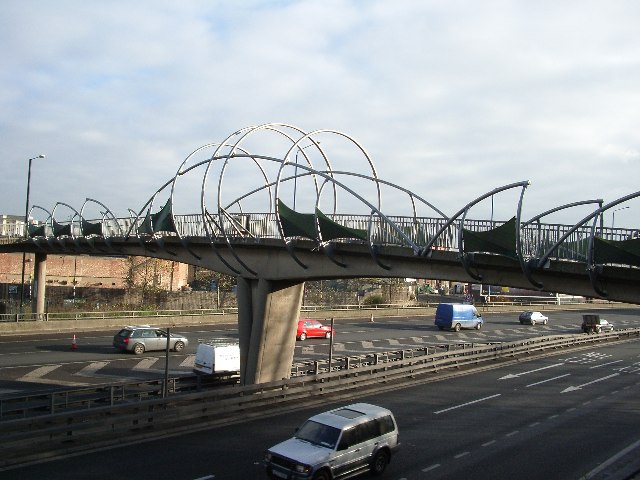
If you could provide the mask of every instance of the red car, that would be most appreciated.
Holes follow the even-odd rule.
[[[298,322],[296,338],[303,341],[307,338],[316,337],[327,338],[331,338],[334,332],[330,326],[326,326],[317,320],[309,319],[300,319]]]

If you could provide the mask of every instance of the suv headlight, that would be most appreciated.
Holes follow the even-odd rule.
[[[301,464],[297,464],[295,468],[295,471],[298,473],[308,473],[311,471],[311,467],[307,465]]]

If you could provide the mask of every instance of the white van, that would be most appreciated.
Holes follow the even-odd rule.
[[[236,372],[240,370],[240,352],[239,345],[230,343],[226,340],[209,340],[198,344],[194,366],[194,372],[198,373],[211,374],[219,372]]]

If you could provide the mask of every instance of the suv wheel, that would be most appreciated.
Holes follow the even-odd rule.
[[[316,473],[313,477],[313,480],[330,480],[331,478],[326,470],[320,470],[320,471]]]
[[[374,475],[381,475],[385,470],[389,462],[389,457],[388,453],[384,450],[379,450],[376,454],[371,465],[371,473]]]
[[[184,343],[181,341],[177,341],[174,346],[174,350],[175,352],[179,352],[183,350],[184,348]]]
[[[461,330],[461,325],[458,323],[457,323],[454,328],[455,331],[458,332]]]
[[[145,349],[144,345],[140,343],[136,343],[133,349],[133,351],[136,355],[140,355],[144,353]]]

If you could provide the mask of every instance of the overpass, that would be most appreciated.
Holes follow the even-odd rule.
[[[261,383],[288,377],[295,343],[294,331],[306,280],[358,277],[406,277],[444,279],[528,288],[640,303],[640,241],[638,229],[603,227],[603,213],[640,196],[639,191],[605,204],[601,199],[583,200],[554,208],[526,220],[521,214],[528,181],[520,181],[494,189],[469,202],[449,216],[416,193],[380,178],[369,155],[357,141],[342,132],[330,130],[305,131],[287,124],[266,124],[237,130],[219,143],[205,144],[186,157],[173,177],[156,190],[139,210],[130,210],[127,217],[118,217],[103,203],[89,197],[79,209],[59,201],[50,210],[34,204],[26,218],[38,211],[45,220],[28,225],[24,236],[0,246],[0,252],[32,252],[36,253],[35,284],[36,312],[43,313],[47,254],[92,255],[138,255],[183,262],[235,276],[238,281],[239,330],[241,353],[241,377],[244,384]],[[468,215],[482,202],[514,194],[513,215],[508,221],[474,220]],[[557,211],[586,206],[592,210],[573,225],[546,224],[541,221]],[[198,214],[177,214],[181,187],[193,195],[194,176],[201,185],[195,196]],[[337,159],[364,165],[364,171],[353,172],[333,167],[332,151]],[[410,213],[396,216],[382,202],[383,197],[395,199],[394,207]],[[56,212],[67,210],[69,221],[57,221]],[[242,189],[232,174],[234,170],[242,175]],[[254,152],[255,145],[277,153]]]

